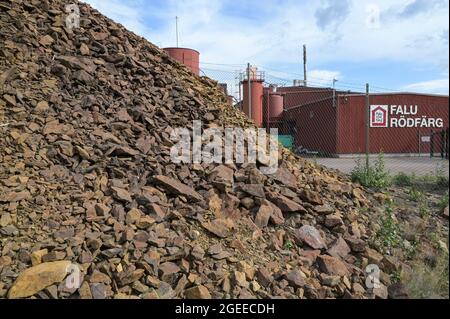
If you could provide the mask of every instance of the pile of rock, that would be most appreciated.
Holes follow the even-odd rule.
[[[80,28],[67,29],[65,23],[67,0],[5,0],[0,5],[0,296],[14,298],[30,297],[45,298],[309,298],[346,297],[350,298],[387,297],[388,291],[385,284],[370,292],[366,289],[364,267],[370,263],[399,268],[377,252],[366,246],[371,232],[367,215],[361,213],[361,207],[372,206],[365,192],[342,177],[281,151],[278,172],[272,175],[262,175],[256,165],[173,164],[170,159],[171,132],[174,127],[191,127],[194,119],[202,120],[206,127],[240,126],[249,127],[253,124],[241,113],[229,105],[217,84],[210,79],[197,77],[146,40],[131,33],[85,4],[79,3],[81,18]],[[76,272],[66,276],[74,264],[81,270],[77,286]]]

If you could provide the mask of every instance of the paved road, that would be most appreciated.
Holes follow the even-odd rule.
[[[448,176],[449,172],[449,161],[438,158],[420,157],[385,157],[385,163],[386,169],[393,175],[402,172],[408,174],[414,173],[418,176],[431,175],[435,174],[438,167],[442,167],[444,174]],[[350,173],[356,165],[356,158],[318,158],[313,160],[317,162],[317,163],[330,168],[336,169],[348,174]],[[375,158],[370,158],[371,163],[375,162]]]

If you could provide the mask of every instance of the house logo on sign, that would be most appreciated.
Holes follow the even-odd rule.
[[[388,119],[389,109],[388,105],[371,105],[370,108],[370,127],[388,127]]]

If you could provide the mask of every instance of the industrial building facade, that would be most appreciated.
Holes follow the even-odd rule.
[[[266,84],[263,72],[258,71],[256,67],[249,67],[246,73],[241,74],[240,89],[242,93],[242,99],[236,106],[253,119],[257,126],[267,128],[278,128],[280,134],[292,142],[292,148],[304,150],[309,153],[335,156],[358,155],[366,152],[366,127],[369,126],[369,152],[373,154],[382,152],[395,155],[423,155],[448,153],[449,103],[449,96],[413,93],[378,93],[369,95],[369,109],[367,105],[367,96],[360,92],[341,91],[330,88],[314,87],[299,84],[289,87],[273,87]],[[199,75],[199,52],[191,49],[183,48],[166,48],[165,51],[173,58],[184,64],[194,73]],[[227,84],[222,84],[221,88],[227,96]],[[228,96],[230,103],[233,103],[233,96]]]
[[[343,156],[365,153],[366,149],[366,125],[369,121],[369,151],[374,154],[380,152],[396,155],[417,155],[434,153],[438,154],[444,152],[443,148],[448,148],[448,142],[444,142],[448,135],[449,119],[449,96],[411,93],[386,93],[369,95],[369,113],[367,117],[366,94],[338,91],[328,88],[300,87],[282,87],[277,89],[269,88],[264,88],[262,107],[263,118],[261,126],[278,128],[280,134],[292,136],[296,148],[305,149],[314,153]]]

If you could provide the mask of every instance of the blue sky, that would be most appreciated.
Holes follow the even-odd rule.
[[[104,14],[161,47],[174,46],[176,42],[175,16],[179,17],[180,45],[201,51],[201,67],[212,77],[233,77],[236,70],[243,69],[248,62],[266,71],[273,82],[277,79],[289,81],[302,76],[301,47],[305,43],[308,47],[308,66],[311,85],[330,86],[333,78],[338,78],[337,87],[344,89],[362,89],[366,82],[370,83],[374,90],[383,91],[384,89],[449,94],[449,0],[252,0],[245,1],[219,0],[84,0]]]

